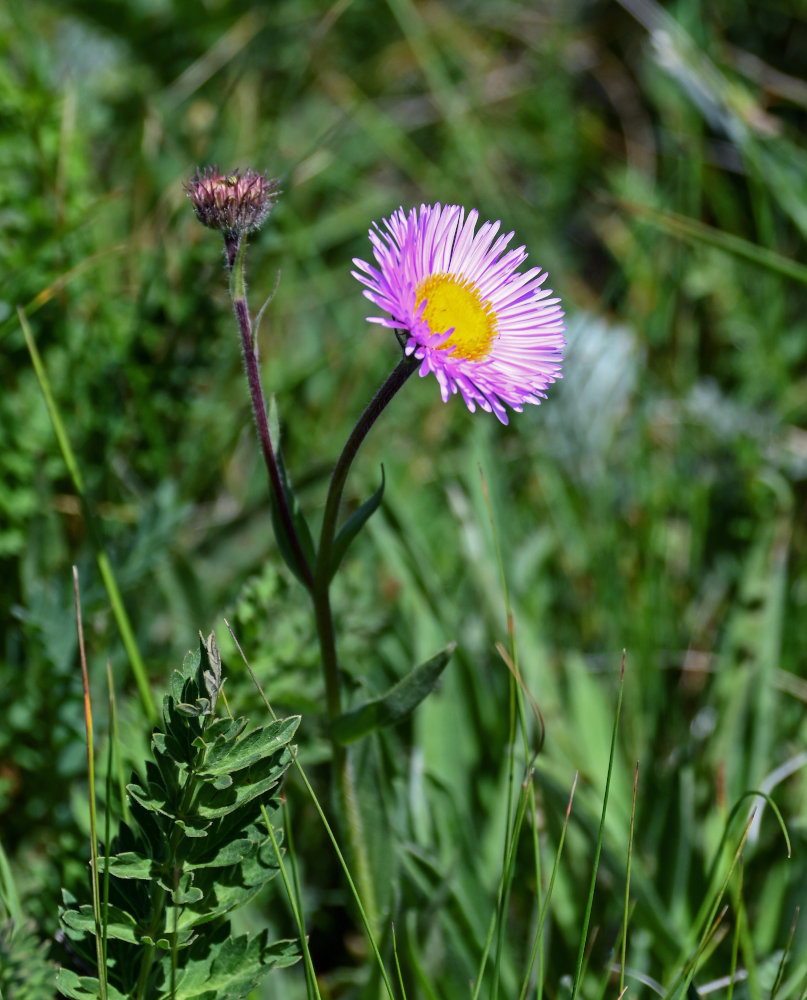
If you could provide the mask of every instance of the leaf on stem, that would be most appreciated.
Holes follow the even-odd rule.
[[[289,480],[280,446],[279,421],[276,402],[274,395],[270,398],[268,418],[269,429],[283,491],[294,529],[304,556],[311,568],[315,563],[315,556],[313,540],[309,527]],[[306,573],[300,565],[293,545],[287,533],[276,498],[271,494],[271,516],[275,535],[281,555],[293,574],[307,587]]]
[[[385,487],[385,471],[382,463],[381,470],[381,483],[377,490],[365,501],[359,507],[341,527],[336,534],[333,544],[330,563],[330,573],[329,580],[333,578],[346,552],[353,540],[364,525],[381,504]]]
[[[336,718],[331,725],[331,733],[335,740],[342,745],[350,743],[378,729],[402,722],[434,688],[457,644],[452,642],[432,658],[420,665],[382,696]]]

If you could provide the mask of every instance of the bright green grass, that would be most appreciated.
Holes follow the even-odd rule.
[[[508,866],[506,923],[495,928],[480,996],[519,997],[563,830],[574,773],[580,774],[528,995],[567,996],[572,992],[597,844],[623,648],[628,652],[597,883],[579,982],[581,996],[617,996],[635,762],[639,763],[624,981],[631,995],[701,987],[741,969],[733,996],[805,996],[807,930],[802,919],[781,962],[805,887],[805,649],[807,649],[807,83],[803,64],[807,14],[788,3],[10,1],[0,9],[0,603],[4,721],[0,728],[1,898],[54,934],[59,886],[84,887],[88,836],[82,706],[71,592],[71,563],[79,565],[99,742],[105,743],[108,656],[119,698],[119,746],[125,771],[140,766],[149,728],[107,587],[96,567],[94,534],[107,558],[157,695],[200,629],[215,627],[230,669],[227,696],[255,724],[263,720],[260,700],[226,635],[225,613],[277,712],[302,712],[301,755],[323,804],[328,806],[320,679],[306,595],[279,569],[217,238],[197,226],[180,185],[196,165],[256,166],[282,178],[284,193],[247,261],[253,309],[281,282],[261,328],[267,390],[277,393],[286,458],[301,500],[316,522],[329,468],[361,407],[397,359],[394,341],[368,324],[351,257],[368,255],[371,219],[420,201],[461,201],[504,223],[548,271],[570,322],[564,382],[507,428],[459,403],[443,406],[434,381],[413,379],[367,441],[347,488],[353,505],[376,488],[382,461],[388,478],[384,506],[352,551],[336,599],[342,657],[356,702],[374,695],[455,638],[459,642],[441,686],[407,725],[358,747],[356,762],[380,899],[393,923],[407,998],[471,996],[503,876],[507,807],[524,821]],[[323,996],[379,996],[379,984],[341,873],[307,793],[293,776],[286,791],[301,900]],[[511,758],[511,676],[495,644],[509,650],[505,599],[479,468],[484,471],[514,621],[519,668],[547,729],[528,792],[519,798],[539,731],[527,703],[528,751],[517,728]],[[67,472],[20,328],[15,307],[24,307],[85,485],[90,521]],[[711,909],[733,863],[753,802],[743,794],[763,786],[777,803],[792,840],[792,858],[771,807],[766,806],[725,889],[729,909],[714,929]],[[279,886],[243,920],[295,935],[295,918]],[[307,996],[302,966],[268,976],[265,996]],[[396,977],[389,918],[378,936],[387,971]]]

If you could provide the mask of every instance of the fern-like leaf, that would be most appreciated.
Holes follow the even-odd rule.
[[[99,875],[110,872],[110,902],[101,918],[106,930],[108,996],[216,1000],[245,997],[270,968],[297,960],[292,942],[269,942],[266,933],[232,938],[227,915],[253,898],[278,871],[279,861],[263,819],[262,806],[271,817],[279,806],[279,784],[292,759],[291,741],[300,719],[294,716],[247,732],[247,720],[215,717],[215,706],[222,683],[221,661],[212,636],[186,657],[181,671],[174,672],[163,708],[163,726],[152,734],[152,759],[146,763],[145,779],[134,778],[128,787],[132,821],[122,825],[109,851],[99,857]],[[91,905],[78,906],[66,895],[61,919],[73,946],[92,965],[95,923]],[[62,969],[57,984],[65,996],[81,1000],[100,996],[99,980]]]
[[[52,1000],[56,969],[46,958],[47,944],[39,941],[32,927],[28,924],[9,921],[0,925],[0,996],[5,1000]]]

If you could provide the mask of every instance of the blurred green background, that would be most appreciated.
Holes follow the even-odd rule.
[[[460,644],[439,690],[403,729],[366,743],[357,761],[410,996],[459,996],[475,973],[501,867],[508,724],[508,671],[494,645],[507,637],[504,601],[479,471],[484,471],[514,611],[521,669],[546,721],[546,744],[535,765],[540,809],[531,819],[546,852],[540,875],[526,853],[514,885],[503,984],[515,996],[535,925],[536,882],[546,879],[575,770],[581,776],[546,942],[546,989],[557,996],[573,969],[603,787],[622,648],[628,650],[625,700],[586,985],[596,997],[618,942],[634,763],[640,761],[629,966],[668,985],[688,947],[727,814],[744,792],[767,784],[788,823],[793,859],[768,808],[746,844],[742,892],[715,936],[699,984],[727,973],[739,910],[741,995],[767,996],[807,881],[805,730],[807,623],[807,153],[807,6],[783,0],[505,2],[146,0],[7,0],[0,8],[0,529],[3,719],[0,729],[0,830],[26,909],[46,935],[56,931],[58,885],[83,885],[87,849],[83,718],[69,566],[79,566],[99,730],[107,729],[105,659],[110,659],[119,699],[125,767],[140,766],[149,731],[95,560],[87,523],[57,445],[15,310],[24,306],[84,477],[97,528],[113,566],[157,695],[200,630],[216,629],[230,667],[229,699],[257,722],[261,709],[222,625],[226,614],[277,709],[304,713],[300,744],[326,786],[318,662],[305,594],[278,564],[218,238],[197,224],[181,186],[196,166],[255,167],[281,179],[284,194],[249,252],[248,275],[255,310],[280,282],[260,330],[265,383],[280,407],[286,461],[311,521],[318,522],[330,465],[364,403],[398,358],[394,337],[366,323],[367,305],[349,272],[353,256],[368,258],[370,221],[423,201],[460,202],[514,230],[565,302],[569,346],[563,382],[506,428],[454,400],[444,406],[434,379],[412,380],[365,444],[348,485],[348,503],[358,504],[387,472],[386,502],[353,550],[335,597],[343,662],[357,699],[379,692],[453,638]],[[353,995],[364,975],[361,943],[346,925],[340,875],[295,784],[288,789],[316,960],[332,996]],[[807,931],[801,922],[779,995],[796,997],[807,966]],[[292,935],[279,888],[258,915]],[[303,995],[300,970],[281,974],[286,996]],[[730,840],[735,845],[752,802],[745,800]]]

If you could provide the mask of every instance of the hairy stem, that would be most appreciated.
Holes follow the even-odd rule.
[[[306,587],[311,591],[314,581],[312,571],[301,545],[288,504],[269,428],[265,401],[262,386],[256,348],[253,338],[252,324],[247,302],[244,278],[244,243],[234,249],[227,243],[227,258],[231,271],[231,294],[241,337],[242,349],[253,411],[265,464],[269,475],[271,489],[277,503],[281,521],[289,543],[293,551]]]

